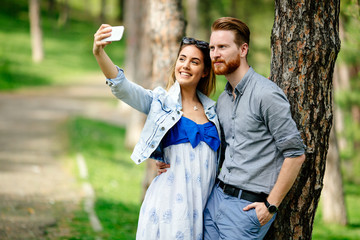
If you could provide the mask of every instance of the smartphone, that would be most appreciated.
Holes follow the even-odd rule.
[[[104,39],[101,41],[117,41],[121,40],[121,39],[123,35],[124,30],[124,26],[115,26],[110,28],[112,29],[111,36]]]

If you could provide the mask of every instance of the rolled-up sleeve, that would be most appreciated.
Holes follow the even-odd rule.
[[[285,95],[280,88],[274,87],[272,91],[267,91],[267,93],[263,96],[261,104],[262,112],[265,122],[268,128],[275,140],[276,147],[282,152],[285,158],[292,157],[296,157],[304,154],[305,150],[305,145],[304,145],[297,127],[295,122],[292,118],[289,103]]]

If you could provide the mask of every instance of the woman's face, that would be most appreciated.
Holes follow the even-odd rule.
[[[196,88],[201,78],[206,76],[206,73],[204,73],[205,66],[202,52],[194,45],[187,45],[181,50],[176,62],[175,69],[175,75],[176,79],[183,88],[191,87]]]

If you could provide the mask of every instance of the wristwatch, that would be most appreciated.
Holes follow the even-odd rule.
[[[265,205],[267,208],[269,212],[269,213],[273,214],[277,212],[278,211],[278,207],[269,203],[266,199],[265,201]]]

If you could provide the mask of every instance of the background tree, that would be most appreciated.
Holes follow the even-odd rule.
[[[326,157],[333,115],[332,110],[332,81],[335,62],[340,49],[339,24],[340,0],[304,1],[300,2],[275,0],[275,19],[271,39],[272,58],[271,65],[271,79],[283,89],[290,101],[292,114],[307,147],[306,154],[306,160],[295,184],[281,205],[279,215],[268,234],[266,239],[311,239],[313,222],[323,184]]]
[[[337,143],[335,127],[333,126],[331,130],[329,142],[329,146],[326,163],[326,167],[324,177],[324,186],[321,197],[322,201],[322,207],[323,221],[327,223],[334,223],[342,225],[346,225],[348,221],[344,195],[343,183],[340,165],[340,157],[338,145]],[[333,122],[336,124],[336,121]]]
[[[64,27],[67,23],[69,19],[70,9],[69,0],[62,0],[62,2],[60,4],[61,9],[60,9],[58,21],[58,26],[60,27]]]
[[[343,150],[346,146],[346,139],[342,133],[344,129],[344,115],[342,109],[335,104],[333,105],[334,115],[333,126],[331,130],[324,178],[324,186],[321,197],[322,203],[322,211],[323,221],[326,223],[333,223],[342,225],[346,225],[348,223],[343,184],[341,169],[340,154],[340,145]],[[350,83],[349,76],[346,65],[337,61],[335,66],[333,79],[334,93],[341,91],[350,91]],[[344,31],[341,19],[339,20],[339,33],[342,43],[344,39]]]
[[[199,10],[198,12],[199,5],[199,1],[197,0],[186,0],[186,9],[187,9],[186,13],[187,19],[186,30],[186,34],[187,36],[199,39],[201,35],[201,31],[199,31]]]
[[[30,26],[32,53],[32,58],[34,62],[39,62],[43,60],[44,56],[43,44],[42,35],[41,23],[40,10],[40,5],[39,0],[29,0],[29,14]]]
[[[159,86],[165,87],[166,84],[169,78],[169,72],[173,63],[176,59],[180,41],[185,33],[185,23],[182,9],[181,0],[170,0],[166,1],[160,0],[150,0],[148,9],[149,19],[150,27],[148,33],[150,39],[150,43],[153,58],[152,59],[152,88]],[[156,175],[156,170],[155,161],[147,161],[147,165],[146,174],[143,183],[143,195],[153,179]]]
[[[127,59],[126,66],[128,78],[147,88],[152,89],[158,86],[166,87],[165,86],[169,76],[169,71],[173,62],[176,59],[179,43],[185,31],[185,24],[180,0],[165,1],[157,0],[148,1],[134,0],[125,2],[125,23],[127,27]],[[129,148],[133,148],[137,142],[144,123],[145,115],[136,111],[131,110],[131,120],[128,122],[126,134],[126,143]],[[150,160],[145,162],[147,165],[143,183],[143,195],[151,182],[156,175],[155,161]]]

